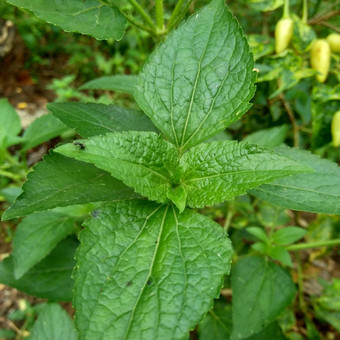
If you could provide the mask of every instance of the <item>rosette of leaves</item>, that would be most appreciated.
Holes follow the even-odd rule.
[[[76,309],[75,325],[81,339],[184,339],[212,306],[213,298],[218,297],[224,275],[229,274],[232,250],[227,233],[215,222],[193,210],[197,208],[231,199],[249,190],[282,177],[308,172],[310,168],[284,155],[255,145],[225,140],[206,142],[237,120],[250,108],[249,102],[254,93],[253,57],[240,27],[222,0],[213,0],[171,33],[152,55],[139,76],[134,95],[145,115],[135,111],[97,104],[69,103],[54,104],[49,107],[54,115],[86,138],[58,147],[30,172],[22,194],[3,217],[11,218],[60,206],[93,202],[107,202],[93,212],[80,235],[80,244],[76,256],[77,263],[74,272],[74,305]],[[114,119],[117,112],[122,116],[122,122]]]

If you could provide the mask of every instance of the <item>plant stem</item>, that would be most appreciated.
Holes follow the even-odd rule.
[[[137,22],[131,17],[128,15],[124,14],[126,19],[133,25],[151,34],[152,35],[156,34],[155,33],[155,32],[148,27],[145,26]]]
[[[283,17],[281,18],[290,18],[289,5],[289,0],[285,0],[283,12]]]
[[[156,32],[156,27],[153,22],[149,15],[145,12],[143,8],[134,0],[129,0],[129,2],[136,10],[141,15],[145,22],[149,25],[152,30],[152,31]]]
[[[333,239],[335,240],[319,241],[307,243],[296,244],[284,247],[286,248],[286,250],[293,251],[307,249],[332,246],[340,245],[340,239]]]
[[[229,206],[228,206],[225,222],[223,228],[226,230],[224,231],[228,231],[228,229],[229,229],[232,218],[234,215],[234,208],[232,203],[231,202]]]
[[[308,5],[307,0],[303,0],[303,5],[302,16],[302,20],[304,24],[307,24],[308,20]]]
[[[155,3],[155,9],[156,21],[157,29],[161,31],[163,31],[164,25],[163,8],[163,0],[156,0]]]
[[[299,306],[301,310],[305,315],[306,313],[306,311],[304,297],[303,278],[303,274],[301,262],[301,257],[299,252],[297,255],[297,270],[298,288],[298,298]]]
[[[169,20],[168,25],[169,28],[172,27],[173,22],[175,21],[181,11],[182,8],[186,0],[179,0],[176,5]]]
[[[186,5],[183,11],[182,12],[172,24],[171,26],[169,25],[168,29],[170,30],[176,27],[177,27],[177,26],[182,20],[189,9],[190,6],[193,1],[194,0],[189,0]]]

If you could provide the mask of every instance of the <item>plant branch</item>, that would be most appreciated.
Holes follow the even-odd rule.
[[[155,9],[156,21],[157,29],[161,31],[163,31],[164,25],[163,8],[163,0],[156,0],[155,3]]]
[[[340,28],[337,27],[325,21],[323,21],[318,24],[329,28],[333,30],[339,34],[340,34]]]
[[[152,31],[156,32],[156,27],[153,22],[149,15],[145,12],[143,8],[134,0],[129,0],[129,2],[136,10],[142,17],[144,20],[149,26],[152,30]]]
[[[168,29],[170,30],[176,27],[182,20],[189,9],[190,5],[192,4],[193,0],[189,0],[186,5],[184,9],[174,22],[173,21],[172,25],[169,25]]]
[[[284,247],[287,249],[285,250],[294,251],[306,249],[318,248],[322,247],[335,246],[340,245],[340,239],[333,239],[335,240],[319,241],[307,243],[296,244]]]
[[[155,35],[155,32],[148,27],[145,26],[137,22],[130,16],[126,14],[124,14],[126,19],[133,25],[151,34],[151,35]]]

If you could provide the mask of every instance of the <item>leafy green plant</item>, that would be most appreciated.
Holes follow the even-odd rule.
[[[72,301],[76,310],[75,324],[79,339],[186,339],[199,322],[198,334],[206,334],[229,315],[232,320],[223,329],[224,338],[249,339],[283,338],[276,319],[295,297],[296,288],[288,271],[273,260],[278,260],[288,266],[292,265],[288,251],[316,246],[308,243],[294,245],[306,232],[300,228],[286,226],[274,232],[276,225],[271,221],[269,236],[262,228],[249,226],[245,231],[261,240],[253,246],[262,256],[245,255],[238,258],[232,270],[231,286],[233,293],[232,306],[220,305],[200,323],[220,293],[224,278],[231,271],[232,247],[226,231],[229,221],[225,220],[225,229],[207,217],[194,210],[232,199],[247,192],[284,208],[314,212],[340,214],[339,169],[337,165],[303,150],[281,146],[287,133],[286,125],[269,130],[258,131],[242,142],[232,141],[223,131],[241,118],[250,107],[255,90],[254,60],[240,26],[222,0],[214,0],[183,23],[154,51],[138,77],[107,77],[85,84],[84,88],[118,89],[132,93],[143,112],[117,106],[92,103],[52,103],[48,107],[54,117],[84,138],[57,147],[29,172],[21,195],[2,216],[3,220],[26,216],[18,226],[13,244],[13,254],[0,264],[1,281],[29,293],[57,301]],[[122,38],[124,19],[116,1],[91,1],[62,4],[57,0],[52,2],[49,13],[42,1],[10,0],[9,2],[33,11],[36,15],[65,29],[89,34],[99,39]],[[63,329],[72,340],[75,336],[69,318],[57,305],[51,304],[42,311],[31,333],[36,339],[46,332]],[[163,16],[162,1],[155,1],[156,24],[135,1],[129,1],[149,26],[148,30],[160,38],[182,18],[181,10],[192,2],[178,1],[165,31]],[[80,244],[71,234],[77,234],[80,224],[89,211],[92,215],[85,222],[79,236]],[[259,50],[258,58],[273,52],[272,47],[266,51]],[[37,247],[43,230],[45,234],[43,246]],[[339,240],[333,240],[316,245],[339,244]],[[236,204],[229,209],[231,216],[241,204]],[[282,65],[297,57],[288,54]],[[288,89],[286,85],[277,91],[275,96]],[[265,81],[277,79],[278,73]]]

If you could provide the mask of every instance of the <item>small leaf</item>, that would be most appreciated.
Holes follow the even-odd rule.
[[[41,211],[64,206],[114,200],[134,198],[138,196],[131,189],[126,187],[123,183],[115,179],[108,173],[99,169],[92,165],[69,158],[52,152],[50,155],[45,156],[43,162],[38,163],[28,175],[25,183],[23,186],[23,192],[14,203],[2,216],[3,220],[11,219],[17,217],[24,216],[37,211]]]
[[[50,114],[46,114],[34,120],[28,127],[25,131],[23,135],[23,139],[22,143],[23,143],[22,151],[25,151],[53,138],[58,136],[69,129],[61,122]]]
[[[32,11],[38,17],[49,23],[59,26],[65,31],[70,32],[77,32],[92,36],[99,40],[110,39],[120,40],[123,36],[125,28],[125,18],[118,8],[105,3],[104,1],[96,0],[77,1],[71,0],[49,0],[47,3],[46,0],[5,0],[9,3],[18,7]]]
[[[288,125],[283,125],[275,127],[274,127],[257,131],[249,135],[245,138],[244,137],[243,141],[253,144],[256,144],[260,146],[265,147],[271,148],[279,146],[283,143],[286,138],[287,133],[289,129]]]
[[[73,323],[70,317],[62,307],[56,303],[45,305],[39,313],[37,320],[34,325],[31,331],[31,336],[28,338],[31,340],[48,340],[46,339],[55,340],[59,339],[68,340],[77,340],[77,335]]]
[[[18,135],[21,130],[21,124],[20,119],[18,115],[15,110],[9,102],[7,98],[2,98],[4,99],[0,99],[0,148],[7,147],[11,145],[10,140]]]
[[[12,253],[14,264],[14,272],[16,279],[20,278],[32,267],[52,251],[58,243],[70,233],[74,227],[74,221],[64,214],[53,212],[40,212],[29,215],[20,222],[16,229],[15,235],[13,239],[13,249]]]
[[[285,227],[276,231],[272,237],[272,241],[276,244],[279,245],[288,245],[297,241],[304,237],[307,232],[308,231],[304,229],[299,227],[295,227],[291,226],[292,227]]]
[[[129,75],[115,75],[113,76],[106,76],[95,79],[88,82],[82,85],[79,89],[82,90],[107,90],[111,91],[127,93],[132,94],[134,86],[137,82],[137,76]]]
[[[272,322],[280,313],[285,307],[289,305],[295,294],[295,286],[291,278],[281,267],[262,258],[253,256],[240,259],[233,268],[232,273],[233,307],[233,328],[232,339],[243,339],[257,333]]]
[[[249,227],[245,230],[247,230],[247,232],[254,236],[258,239],[266,243],[268,243],[269,240],[267,235],[263,228],[257,227]]]
[[[310,171],[308,166],[302,165],[286,157],[266,149],[244,143],[238,143],[234,141],[226,141],[222,142],[215,142],[199,145],[192,148],[182,156],[182,163],[185,168],[181,182],[187,193],[187,204],[191,207],[202,207],[234,198],[234,197],[244,193],[252,187],[256,187],[263,183],[272,181],[277,178],[299,173],[304,173]]]
[[[59,244],[48,256],[27,272],[24,276],[17,280],[14,278],[14,270],[13,257],[11,256],[0,262],[0,281],[1,283],[15,288],[27,294],[56,301],[71,301],[73,294],[73,281],[71,278],[72,271],[75,264],[74,255],[75,257],[75,251],[78,245],[78,241],[74,238],[69,237],[59,243]]]
[[[272,259],[279,261],[283,264],[287,266],[292,268],[293,266],[290,254],[289,253],[285,248],[278,246],[268,246],[266,252]]]
[[[83,137],[88,137],[105,134],[109,132],[136,131],[151,131],[158,132],[157,128],[156,128],[147,116],[141,112],[113,105],[108,105],[91,103],[69,102],[67,103],[51,103],[47,106],[54,116],[59,119],[69,127],[74,129]]]
[[[212,299],[219,295],[222,276],[229,271],[232,252],[230,242],[225,231],[218,225],[206,217],[190,210],[185,210],[181,215],[171,205],[163,206],[147,201],[137,200],[111,204],[96,211],[95,217],[88,221],[85,230],[80,234],[81,244],[76,256],[78,263],[74,272],[75,288],[76,327],[80,333],[80,339],[111,338],[113,333],[116,339],[183,339],[188,337],[189,330],[194,328],[212,304]]]
[[[276,148],[275,151],[288,156],[295,160],[312,168],[316,172],[302,175],[295,175],[290,177],[279,179],[270,184],[264,184],[257,188],[250,191],[249,193],[263,200],[280,206],[284,208],[318,213],[335,214],[340,214],[340,166],[325,159],[321,159],[307,151],[286,147],[284,148]]]
[[[167,40],[152,54],[139,77],[138,84],[135,89],[135,98],[142,109],[165,136],[173,143],[184,150],[205,140],[215,135],[240,118],[250,107],[249,101],[254,93],[254,84],[253,59],[246,40],[238,23],[226,6],[224,0],[213,0],[190,18],[168,36]]]
[[[170,182],[177,184],[179,173],[177,169],[179,164],[178,152],[174,146],[168,142],[164,140],[161,136],[151,132],[125,132],[123,133],[110,133],[105,136],[97,136],[84,140],[77,141],[72,144],[66,144],[55,149],[55,151],[82,161],[93,163],[99,168],[109,172],[116,178],[120,179],[127,185],[134,188],[138,192],[152,200],[163,202],[167,201],[168,197],[168,193],[171,188]]]

